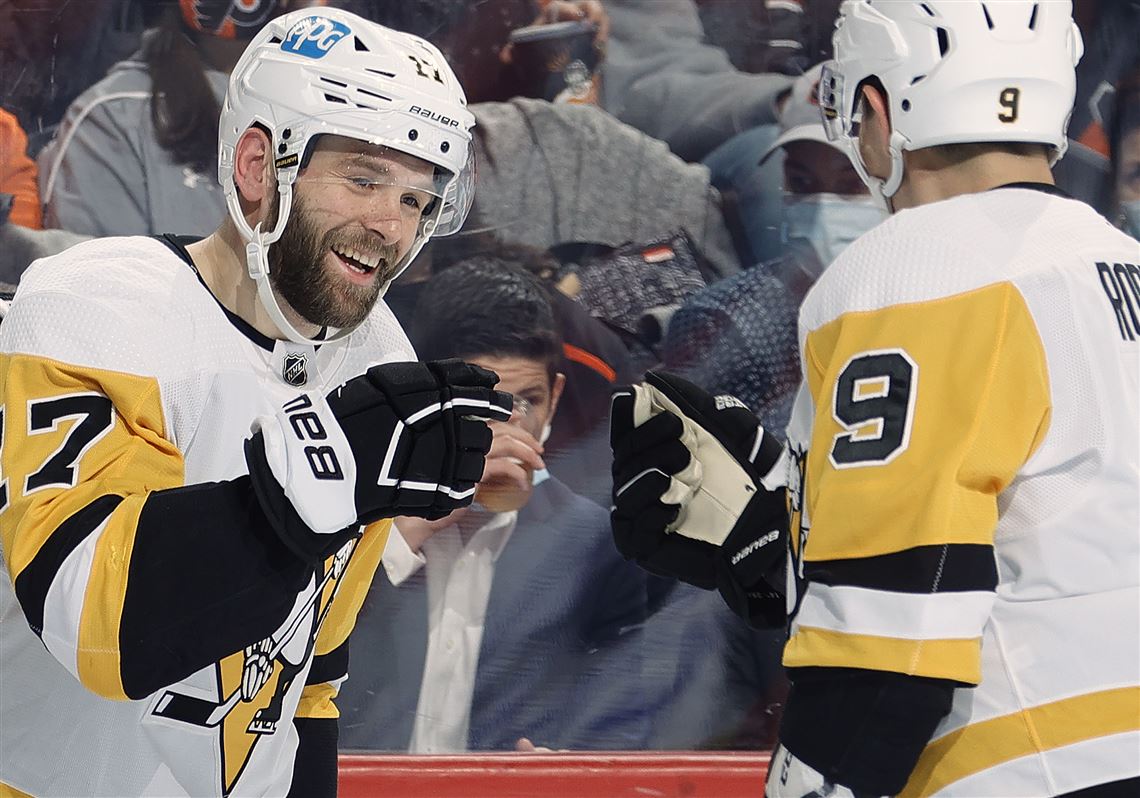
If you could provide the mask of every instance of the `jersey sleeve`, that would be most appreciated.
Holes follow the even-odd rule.
[[[325,588],[329,595],[328,610],[317,636],[313,662],[295,715],[302,718],[338,718],[339,714],[335,701],[340,685],[348,675],[349,655],[349,638],[378,566],[392,527],[392,520],[383,520],[370,525],[366,528],[347,565],[339,586],[333,583]],[[331,557],[325,567],[334,567]]]
[[[186,485],[182,455],[168,436],[158,381],[152,377],[67,363],[34,354],[0,354],[0,537],[6,569],[28,623],[52,655],[92,692],[113,699],[139,699],[269,635],[283,620],[314,570],[286,549],[263,516],[246,477],[224,482]]]
[[[807,453],[800,452],[800,498],[793,501],[792,559],[802,587],[783,662],[790,668],[821,667],[864,669],[975,684],[980,680],[980,638],[992,607],[997,580],[994,542],[999,496],[1040,443],[1048,427],[1051,410],[1045,355],[1035,323],[1020,292],[1012,283],[998,283],[948,297],[843,314],[805,334],[804,377],[810,394],[812,429]]]

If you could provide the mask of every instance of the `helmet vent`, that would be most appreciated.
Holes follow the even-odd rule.
[[[347,88],[348,84],[344,82],[338,81],[324,76],[320,76],[320,81],[337,86],[343,88]]]
[[[372,68],[365,67],[365,71],[371,73],[383,76],[383,77],[394,78],[396,77],[395,73],[380,70]]]
[[[985,3],[982,3],[982,8],[988,28],[992,31],[994,28],[994,23],[987,7]]]
[[[920,6],[929,16],[934,17],[935,15],[934,13],[926,3],[920,3]]]
[[[354,36],[354,43],[356,51],[365,52],[370,52],[370,50],[358,37]]]
[[[1039,5],[1037,2],[1033,6],[1029,22],[1029,30],[1035,30]]]
[[[945,56],[949,49],[949,38],[947,30],[944,28],[940,27],[936,29],[938,44],[941,56]]]
[[[363,88],[358,88],[355,90],[360,94],[366,95],[387,102],[392,102],[392,98]]]
[[[272,36],[268,41],[269,44],[278,44],[282,43],[282,39],[277,36]]]
[[[341,104],[348,104],[348,100],[342,97],[337,96],[326,92],[324,95],[325,101]]]

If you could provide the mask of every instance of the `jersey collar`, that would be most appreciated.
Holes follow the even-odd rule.
[[[165,245],[190,267],[200,283],[222,311],[234,327],[259,347],[270,352],[274,351],[277,341],[257,330],[244,319],[231,311],[222,304],[212,292],[194,263],[192,258],[187,250],[186,245],[201,240],[199,236],[183,236],[167,233],[155,238]],[[322,338],[327,334],[327,328],[322,328],[317,337]]]

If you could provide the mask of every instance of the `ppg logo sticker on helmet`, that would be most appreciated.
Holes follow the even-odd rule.
[[[323,58],[336,43],[352,31],[346,26],[326,17],[310,16],[299,21],[288,31],[281,45],[282,50],[315,59]]]

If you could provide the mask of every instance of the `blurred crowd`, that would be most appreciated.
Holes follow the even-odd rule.
[[[741,398],[772,431],[784,429],[800,374],[796,326],[798,307],[815,280],[846,245],[886,217],[820,123],[816,88],[840,0],[0,0],[0,290],[12,291],[29,263],[94,235],[207,235],[227,213],[216,173],[219,110],[229,73],[249,38],[271,16],[308,5],[335,5],[429,40],[444,51],[464,86],[476,120],[476,201],[463,232],[431,243],[385,297],[422,358],[462,357],[499,372],[503,388],[523,398],[515,435],[542,456],[510,459],[486,475],[479,502],[452,524],[399,519],[356,629],[351,674],[341,691],[341,745],[350,749],[431,752],[547,747],[576,749],[763,748],[773,742],[785,686],[779,669],[781,634],[748,630],[734,620],[717,595],[648,575],[621,558],[610,539],[607,410],[612,389],[661,364],[707,388]],[[1074,11],[1085,38],[1067,156],[1055,167],[1058,184],[1136,237],[1140,228],[1140,1],[1081,0]]]

